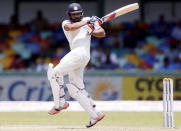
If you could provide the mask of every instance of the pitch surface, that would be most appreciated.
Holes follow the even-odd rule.
[[[88,116],[86,113],[82,112],[64,112],[57,114],[59,115],[51,116],[46,113],[48,112],[0,112],[0,131],[181,131],[181,112],[176,112],[175,115],[175,122],[176,128],[174,129],[164,129],[162,126],[162,113],[158,112],[105,112],[106,116],[103,120],[92,128],[88,129],[84,127],[88,121]]]

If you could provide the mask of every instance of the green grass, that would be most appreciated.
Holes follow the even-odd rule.
[[[8,127],[10,127],[17,126],[17,130],[13,128],[12,131],[20,131],[20,126],[25,131],[31,131],[31,126],[35,126],[40,126],[37,130],[40,131],[45,131],[44,127],[50,126],[50,130],[52,126],[52,128],[59,129],[54,127],[60,126],[59,130],[63,131],[61,130],[62,126],[67,127],[66,131],[68,131],[69,127],[72,127],[69,129],[73,129],[74,125],[77,129],[73,131],[77,131],[88,130],[83,128],[88,121],[88,115],[84,112],[63,112],[53,116],[47,114],[47,112],[0,112],[0,131],[3,129],[2,131],[9,131],[12,129]],[[106,116],[103,120],[94,127],[92,131],[105,130],[109,130],[110,131],[115,129],[117,131],[119,127],[120,131],[131,131],[135,129],[135,131],[157,131],[162,130],[166,131],[166,129],[162,129],[162,124],[163,122],[162,117],[162,113],[160,112],[105,112]],[[174,129],[179,131],[181,126],[181,112],[175,112],[175,124],[178,129]],[[27,128],[23,128],[24,126],[29,127]],[[79,130],[78,127],[82,127]],[[32,131],[36,131],[35,127],[35,130]],[[170,128],[169,131],[171,131]]]

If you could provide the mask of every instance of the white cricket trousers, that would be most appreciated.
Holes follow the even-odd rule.
[[[78,88],[83,89],[84,89],[83,78],[84,69],[88,63],[90,59],[90,56],[83,47],[79,47],[79,48],[74,49],[67,54],[61,59],[59,64],[54,68],[55,74],[59,77],[63,77],[63,76],[68,74],[69,78],[69,82],[77,86]]]
[[[79,102],[82,107],[87,111],[91,119],[95,119],[98,117],[98,113],[95,110],[93,105],[94,105],[93,101],[92,100],[88,94],[84,89],[83,76],[84,69],[85,67],[88,63],[90,58],[85,49],[83,48],[77,48],[71,51],[61,59],[60,63],[54,68],[54,71],[57,78],[58,76],[58,82],[61,86],[62,85],[64,84],[63,77],[64,75],[68,74],[69,78],[69,83],[71,84],[66,84],[67,87],[69,92],[70,96]],[[53,90],[55,105],[57,107],[60,105],[58,99],[58,95],[57,91],[60,89],[58,88],[57,88],[58,90]],[[60,93],[59,95],[64,94],[64,92],[62,88],[61,87]],[[62,103],[61,101],[65,102],[65,98],[61,98],[60,103]],[[53,87],[52,89],[54,89]]]

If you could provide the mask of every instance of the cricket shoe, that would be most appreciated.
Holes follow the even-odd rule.
[[[66,102],[63,106],[63,107],[58,108],[58,109],[54,107],[48,112],[48,114],[53,115],[57,114],[61,111],[68,108],[69,107],[69,103]]]
[[[95,119],[91,119],[88,125],[85,126],[88,128],[89,128],[93,126],[105,117],[106,116],[102,113],[99,113],[97,118]]]

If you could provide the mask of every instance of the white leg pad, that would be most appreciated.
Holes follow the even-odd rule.
[[[62,86],[60,87],[59,96],[59,103],[60,107],[63,107],[65,103],[66,102],[64,97],[65,97],[64,87]]]
[[[58,81],[59,78],[57,78],[53,68],[53,64],[49,64],[48,70],[47,74],[49,82],[50,82],[50,87],[51,85],[54,100],[55,108],[58,108],[64,104],[65,99],[63,98],[65,94],[63,86],[62,82],[61,84],[62,84],[61,86]],[[61,102],[59,101],[62,100]]]
[[[95,105],[93,100],[85,89],[83,89],[82,92],[86,97],[88,97],[89,100],[91,105],[94,106]]]
[[[74,84],[75,85],[81,89],[84,89],[85,87],[83,81],[83,77],[82,79],[79,75],[78,77],[79,74],[77,73],[76,75],[75,72],[71,72],[70,74],[69,72],[69,80],[70,84]]]
[[[96,119],[98,116],[97,112],[96,112],[90,103],[90,101],[87,96],[84,95],[81,91],[82,90],[80,90],[75,86],[71,84],[66,84],[66,85],[68,89],[68,91],[71,97],[78,101],[81,106],[83,107],[85,111],[87,111],[91,118]]]

